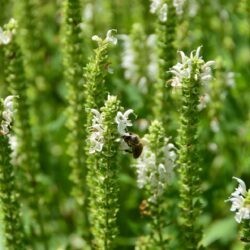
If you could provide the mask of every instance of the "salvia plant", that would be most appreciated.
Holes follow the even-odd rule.
[[[175,160],[176,160],[175,146],[169,142],[169,138],[165,137],[165,135],[163,123],[155,120],[149,128],[149,133],[144,136],[142,140],[146,142],[141,156],[135,164],[137,175],[137,181],[138,187],[145,190],[145,199],[141,204],[141,213],[150,217],[152,222],[152,229],[149,236],[151,248],[155,249],[166,249],[168,240],[165,231],[167,225],[170,219],[167,212],[168,208],[164,201],[165,197],[164,194],[169,186],[172,182],[174,177]]]
[[[180,192],[181,200],[180,207],[182,211],[181,222],[186,244],[182,247],[185,249],[197,249],[201,240],[201,228],[198,219],[202,212],[201,193],[201,173],[202,169],[200,165],[198,142],[198,133],[197,129],[199,120],[199,101],[202,85],[211,79],[211,67],[214,63],[214,61],[205,62],[200,55],[201,46],[195,51],[191,52],[189,57],[185,55],[182,51],[180,52],[181,60],[171,70],[174,76],[171,85],[176,88],[181,88],[182,94],[181,123],[179,133],[179,138],[178,142],[179,146],[179,166],[181,178]]]
[[[18,167],[23,171],[20,171],[20,177],[23,183],[20,187],[21,196],[26,199],[25,200],[27,207],[30,211],[30,217],[38,224],[34,225],[33,223],[29,225],[30,234],[34,237],[44,237],[44,230],[42,218],[40,211],[39,213],[42,200],[39,196],[39,190],[41,185],[40,180],[42,175],[39,171],[38,157],[31,129],[29,107],[29,101],[27,95],[27,85],[24,70],[22,54],[19,46],[16,40],[17,26],[17,22],[12,18],[5,27],[6,36],[7,40],[4,47],[5,55],[5,60],[7,64],[5,71],[5,80],[11,94],[17,97],[18,101],[18,108],[14,115],[15,117],[15,123],[13,129],[16,133],[10,136],[10,143],[13,150],[11,160],[14,166]]]
[[[25,249],[24,240],[24,234],[22,222],[20,214],[20,198],[18,188],[16,182],[16,170],[11,163],[11,155],[12,151],[10,143],[11,139],[13,117],[14,113],[14,104],[13,100],[18,97],[9,95],[4,99],[0,99],[0,119],[1,123],[0,132],[0,141],[1,145],[0,150],[0,194],[1,210],[3,214],[3,221],[4,225],[3,228],[5,240],[5,245],[6,249],[14,250],[15,249]]]
[[[250,228],[249,159],[250,142],[249,41],[249,0],[218,1],[214,0],[112,0],[79,0],[45,1],[38,0],[6,1],[0,0],[0,249],[7,250],[31,249],[38,250],[114,250],[118,249],[155,250],[199,250],[203,249],[224,250],[235,250],[250,249]]]
[[[85,189],[86,170],[84,166],[85,156],[82,150],[84,146],[84,130],[81,125],[84,123],[83,100],[84,102],[83,87],[83,76],[84,56],[82,48],[82,44],[80,24],[81,23],[80,2],[78,1],[64,1],[64,22],[65,22],[63,34],[63,41],[65,49],[64,55],[65,73],[65,77],[67,82],[68,92],[68,98],[69,106],[67,114],[68,120],[68,127],[69,131],[74,131],[73,133],[69,133],[69,147],[68,151],[71,158],[70,163],[72,169],[72,173],[70,178],[74,184],[72,192],[77,201],[81,204],[83,204]],[[74,116],[74,119],[70,118]]]

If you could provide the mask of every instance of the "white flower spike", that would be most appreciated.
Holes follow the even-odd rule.
[[[205,62],[201,56],[200,57],[200,53],[202,46],[198,46],[197,50],[191,52],[189,57],[182,51],[179,51],[180,57],[180,59],[178,63],[171,68],[169,72],[173,73],[173,77],[170,81],[172,87],[176,89],[182,87],[182,83],[185,79],[190,80],[192,76],[195,80],[199,80],[200,84],[204,85],[208,83],[212,78],[212,72],[211,68],[214,64],[216,62],[212,61]],[[205,93],[200,96],[200,101],[198,106],[198,110],[201,110],[205,108],[210,101],[210,96],[206,93]],[[194,75],[193,70],[194,64],[196,68],[196,72]]]

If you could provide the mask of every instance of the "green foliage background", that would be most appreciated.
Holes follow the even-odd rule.
[[[204,178],[203,187],[204,213],[201,219],[204,226],[204,237],[203,241],[207,249],[218,250],[226,249],[238,250],[243,248],[238,238],[237,225],[233,218],[233,214],[229,210],[230,204],[224,202],[237,184],[232,181],[232,176],[241,177],[250,188],[250,87],[249,83],[250,75],[250,0],[187,0],[185,6],[183,15],[178,21],[175,47],[188,53],[202,44],[202,53],[205,60],[216,60],[216,66],[213,82],[210,89],[211,101],[206,109],[201,113],[200,134],[200,148]],[[39,160],[43,173],[43,181],[46,191],[40,199],[43,205],[43,219],[45,223],[46,239],[50,249],[85,249],[85,247],[77,248],[76,237],[80,235],[77,226],[83,218],[83,212],[79,209],[71,195],[72,184],[69,179],[70,172],[69,163],[70,159],[66,153],[68,147],[66,137],[69,132],[65,125],[67,118],[66,111],[68,104],[63,65],[62,18],[62,1],[34,0],[34,6],[33,13],[35,19],[25,20],[31,24],[32,31],[31,42],[37,46],[37,55],[32,55],[39,61],[35,74],[31,68],[29,74],[35,78],[34,84],[29,87],[29,97],[33,112],[32,123],[38,144]],[[155,18],[149,11],[150,2],[146,0],[130,0],[126,1],[118,0],[82,0],[83,29],[82,34],[84,42],[82,49],[85,63],[93,53],[92,49],[96,46],[91,40],[92,35],[96,34],[105,37],[107,29],[117,29],[117,34],[130,34],[133,23],[141,23],[147,35],[155,33]],[[130,163],[130,155],[122,155],[119,160],[120,210],[118,216],[118,226],[120,231],[117,243],[117,249],[133,249],[137,238],[147,232],[146,219],[140,215],[139,205],[143,199],[143,194],[137,189],[135,172]],[[118,45],[111,50],[110,57],[111,67],[114,73],[108,76],[107,85],[109,93],[117,95],[124,107],[134,109],[138,119],[151,119],[152,115],[145,103],[145,97],[137,87],[124,78],[124,71],[121,66],[122,43],[119,39]],[[13,11],[13,1],[0,0],[0,24],[1,28],[11,17],[21,18],[18,26],[22,27],[22,15],[17,8]],[[172,132],[171,137],[175,139],[178,127],[178,100],[169,110],[165,110],[166,115],[170,114]],[[2,48],[0,48],[0,93],[1,97],[7,96],[7,87],[3,79],[4,62]],[[235,72],[235,84],[232,88],[226,84],[225,73],[230,71]],[[210,129],[210,122],[214,119],[218,120],[220,129],[216,134]],[[93,6],[93,17],[87,20],[84,11],[86,6]],[[171,199],[178,199],[178,185],[171,194]],[[138,123],[134,130],[142,136],[145,132],[139,130]],[[208,149],[210,144],[218,146],[216,150],[212,151]],[[43,249],[43,241],[37,243],[36,249]],[[197,7],[196,13],[193,12],[193,6]]]

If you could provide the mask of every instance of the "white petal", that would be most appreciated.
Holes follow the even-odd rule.
[[[117,32],[117,30],[113,29],[109,30],[108,31],[106,37],[106,41],[112,43],[114,45],[118,44],[117,43],[117,38],[112,35],[113,32]]]
[[[244,181],[239,178],[235,177],[232,178],[238,181],[237,182],[239,183],[239,185],[235,192],[232,193],[232,196],[236,195],[240,195],[240,194],[244,196],[246,195],[246,186],[244,182]]]
[[[103,40],[99,37],[100,36],[95,35],[93,37],[92,35],[92,40],[95,41],[99,42]]]
[[[132,113],[134,113],[133,109],[128,109],[124,114],[124,118],[125,116],[127,120],[128,118],[128,116]]]

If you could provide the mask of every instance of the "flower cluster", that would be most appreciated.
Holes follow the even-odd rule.
[[[174,76],[171,81],[171,86],[174,88],[181,88],[182,86],[183,81],[187,80],[191,80],[192,77],[195,81],[199,81],[202,85],[206,85],[212,78],[212,73],[211,68],[214,64],[216,62],[212,61],[205,62],[200,55],[201,45],[196,51],[192,51],[190,55],[190,57],[186,56],[184,52],[180,51],[179,54],[180,52],[181,61],[171,68],[170,71]],[[206,91],[202,94],[199,99],[198,110],[203,110],[207,105],[210,101],[210,96]]]
[[[171,68],[170,72],[174,75],[171,84],[172,87],[181,87],[182,85],[182,81],[185,79],[190,79],[193,72],[193,66],[198,64],[198,68],[199,72],[194,74],[195,80],[201,79],[199,80],[204,84],[211,80],[212,77],[211,72],[211,66],[213,66],[215,62],[211,61],[205,62],[200,55],[201,45],[196,51],[192,51],[190,55],[190,57],[186,56],[184,52],[180,51],[181,61]]]
[[[92,154],[96,152],[101,152],[104,144],[104,138],[103,133],[104,135],[103,118],[103,114],[99,112],[99,111],[95,109],[90,109],[93,114],[92,124],[91,128],[92,132],[90,136],[90,149],[89,153]],[[129,120],[129,115],[134,112],[131,108],[123,113],[119,111],[118,111],[116,116],[115,118],[115,122],[117,125],[117,129],[118,133],[122,136],[126,134],[127,132],[127,127],[133,126],[131,120]]]
[[[0,45],[5,45],[9,44],[11,40],[13,35],[16,31],[16,28],[17,24],[15,19],[11,18],[8,24],[6,25],[5,26],[6,29],[4,31],[0,26]]]
[[[155,81],[158,72],[158,68],[156,48],[156,34],[152,34],[138,42],[140,48],[136,49],[133,43],[137,42],[136,40],[131,38],[131,36],[125,35],[120,36],[123,41],[123,46],[122,61],[121,65],[124,69],[124,74],[125,78],[129,80],[133,84],[138,85],[139,90],[143,93],[147,93],[149,80],[151,81]],[[146,59],[148,62],[147,67],[144,74],[140,71],[142,71],[138,62],[143,60],[143,63],[145,63],[145,53],[149,57]]]
[[[113,29],[110,30],[109,29],[106,35],[106,38],[104,40],[98,36],[96,35],[92,36],[92,40],[95,41],[97,41],[99,43],[103,41],[108,43],[111,44],[116,45],[117,43],[117,38],[113,36],[112,32],[113,34],[113,32],[117,32],[117,30]]]
[[[185,2],[185,0],[173,0],[173,5],[176,9],[176,11],[177,15],[181,15],[183,12],[183,6]]]
[[[90,149],[89,153],[92,154],[96,152],[101,152],[104,144],[104,140],[103,131],[104,133],[103,124],[103,120],[102,115],[99,111],[95,109],[91,109],[92,114],[93,112],[92,127],[91,125],[92,132],[90,136]]]
[[[159,149],[163,154],[163,161],[157,164],[156,156],[151,150],[147,144],[144,148],[141,156],[138,160],[135,166],[137,170],[137,184],[139,188],[143,188],[148,186],[151,193],[151,197],[149,197],[149,201],[155,203],[165,190],[166,186],[170,183],[173,178],[174,174],[175,163],[176,157],[175,148],[173,144],[168,142],[168,138],[165,139],[165,144],[163,148]]]
[[[234,177],[233,177],[239,184],[239,185],[231,195],[229,199],[225,201],[229,201],[232,202],[231,211],[236,212],[235,217],[236,222],[240,223],[242,220],[243,219],[250,219],[250,202],[246,199],[248,195],[249,191],[247,192],[245,183],[241,179]]]
[[[157,14],[159,19],[161,22],[165,22],[167,21],[167,17],[168,7],[167,3],[164,3],[164,0],[151,0],[150,11],[151,13],[156,14]]]
[[[9,132],[9,131],[11,124],[13,116],[14,110],[13,100],[16,96],[11,95],[7,97],[6,97],[3,103],[3,107],[4,109],[2,113],[2,117],[3,119],[1,123],[1,132],[3,135],[7,135]]]

